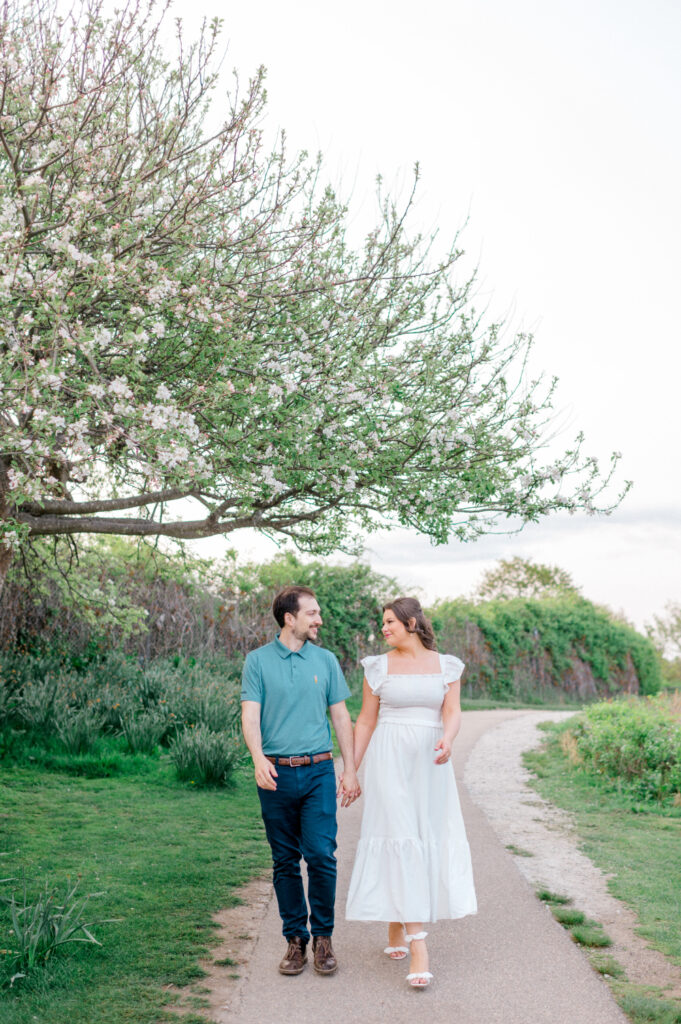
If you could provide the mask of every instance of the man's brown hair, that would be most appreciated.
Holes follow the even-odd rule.
[[[280,627],[283,628],[285,624],[285,614],[290,613],[295,615],[299,609],[299,597],[305,595],[317,599],[313,590],[307,587],[299,585],[291,585],[286,587],[277,594],[274,599],[272,608],[273,616]]]

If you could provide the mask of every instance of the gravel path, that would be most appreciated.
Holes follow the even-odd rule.
[[[644,985],[655,985],[671,996],[681,997],[681,971],[660,953],[650,948],[636,933],[637,919],[629,908],[611,895],[607,887],[608,878],[581,852],[571,816],[543,800],[528,783],[529,775],[522,762],[522,753],[540,744],[543,735],[537,728],[538,722],[562,720],[571,713],[534,711],[500,723],[480,737],[467,760],[464,776],[465,784],[473,800],[483,811],[503,845],[512,846],[531,855],[514,855],[516,866],[534,889],[542,887],[572,898],[574,906],[602,924],[613,942],[608,951],[623,967],[629,980]]]

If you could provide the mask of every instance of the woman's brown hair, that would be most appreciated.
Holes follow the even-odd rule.
[[[425,615],[418,600],[410,597],[401,597],[384,605],[383,611],[391,610],[402,624],[407,628],[408,632],[417,634],[424,647],[430,650],[436,651],[437,647],[432,625]],[[410,625],[413,618],[414,626]]]

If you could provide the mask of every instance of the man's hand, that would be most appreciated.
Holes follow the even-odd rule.
[[[361,794],[361,789],[355,772],[351,770],[346,770],[340,777],[337,792],[337,796],[341,796],[341,806],[346,807],[353,803]]]
[[[259,788],[275,791],[277,788],[275,780],[278,775],[274,764],[263,756],[254,761],[256,782]]]

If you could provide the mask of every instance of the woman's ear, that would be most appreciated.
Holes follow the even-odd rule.
[[[409,632],[414,633],[416,630],[416,621],[415,617],[411,617],[409,620]]]

